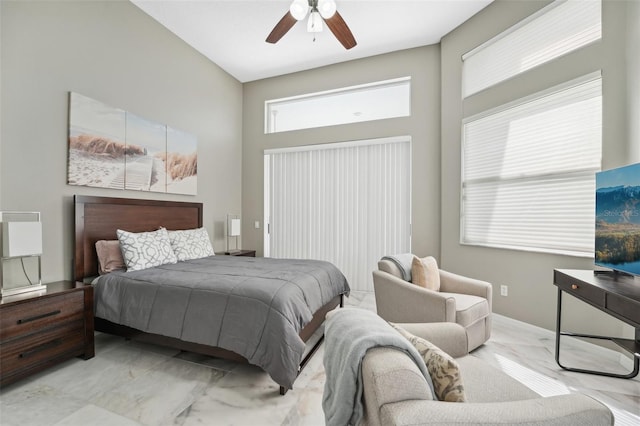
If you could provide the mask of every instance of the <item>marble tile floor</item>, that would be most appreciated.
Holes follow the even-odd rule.
[[[75,359],[0,390],[0,424],[4,426],[77,425],[119,426],[160,425],[235,425],[239,426],[302,425],[324,425],[324,418],[321,405],[324,380],[322,345],[295,383],[295,388],[284,396],[279,395],[277,386],[260,368],[160,347],[128,341],[118,337],[97,333],[96,338],[96,357],[86,361]],[[553,332],[494,314],[492,339],[472,353],[510,374],[544,396],[583,391],[609,406],[616,415],[616,425],[640,425],[640,378],[625,380],[564,371],[557,366],[554,359],[555,338]],[[563,344],[563,361],[573,365],[579,361],[583,367],[621,369],[619,356],[608,350],[568,338]],[[355,292],[346,301],[346,306],[375,310],[373,293]]]

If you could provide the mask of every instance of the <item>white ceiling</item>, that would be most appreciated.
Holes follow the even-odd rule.
[[[313,35],[306,32],[306,21],[299,22],[276,44],[265,43],[265,38],[288,10],[291,0],[130,0],[137,6],[241,82],[246,82],[394,51],[438,43],[442,37],[489,4],[493,0],[336,0],[337,8],[354,35],[358,45],[346,51],[326,27],[313,42]]]

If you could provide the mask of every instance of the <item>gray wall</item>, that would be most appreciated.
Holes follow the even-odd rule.
[[[630,41],[632,19],[626,20],[630,2],[606,0],[603,5],[603,40],[518,76],[497,86],[461,101],[461,55],[544,6],[548,2],[498,0],[442,39],[441,45],[442,59],[442,242],[441,251],[443,268],[490,281],[494,286],[494,311],[524,321],[551,329],[555,327],[556,289],[553,285],[553,268],[589,269],[593,267],[593,259],[459,245],[460,231],[459,211],[460,197],[461,120],[477,112],[550,86],[602,69],[603,81],[603,169],[631,163],[630,155],[640,141],[629,138],[629,122],[627,90],[627,77],[637,83],[638,73],[628,76],[625,61],[626,47]],[[628,328],[622,326],[598,311],[567,296],[564,309],[569,327],[597,333],[629,332]],[[500,297],[499,285],[509,285],[509,297]],[[633,102],[638,108],[638,94],[636,89]]]
[[[1,22],[1,81],[0,210],[41,210],[44,230],[43,282],[72,278],[72,194],[204,202],[204,223],[214,240],[214,250],[225,249],[224,224],[227,212],[240,212],[241,205],[242,85],[129,2],[114,1],[70,2],[66,1],[16,2],[3,0],[0,4]],[[195,134],[198,139],[198,196],[183,196],[147,192],[121,191],[67,185],[67,154],[68,94],[71,90],[152,120]]]
[[[630,144],[629,149],[629,158],[630,162],[640,162],[640,54],[640,1],[627,1],[627,19],[626,24],[628,35],[626,46],[627,76],[627,91],[628,113],[629,139]]]
[[[0,211],[2,208],[2,187],[3,189],[2,180],[3,182],[2,175],[2,142],[3,138],[1,128],[2,130],[2,104],[1,99],[2,99],[4,83],[3,85],[1,78],[2,72],[2,37],[3,31],[2,33],[3,24],[2,26],[3,18],[3,8],[0,3]]]
[[[439,46],[427,46],[353,61],[288,75],[248,83],[244,85],[243,158],[243,225],[242,234],[245,248],[257,249],[260,254],[263,249],[263,229],[253,229],[253,222],[263,218],[263,155],[265,149],[366,139],[400,135],[412,136],[412,193],[413,251],[418,254],[439,256],[440,242],[440,213],[439,209],[440,189],[440,135],[439,131],[440,113],[439,107],[440,83]],[[268,100],[389,79],[411,75],[411,117],[399,118],[270,134],[264,134],[264,102]]]

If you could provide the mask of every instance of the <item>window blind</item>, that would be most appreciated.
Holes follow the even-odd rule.
[[[269,225],[268,246],[264,249],[272,257],[318,259],[332,262],[344,273],[353,290],[372,291],[371,271],[377,268],[377,262],[383,255],[410,252],[411,171],[410,140],[406,137],[397,139],[385,139],[353,144],[335,144],[265,152],[268,157],[269,198],[264,204],[269,207],[268,220]]]
[[[601,38],[601,0],[557,0],[530,17],[473,50],[463,56],[463,96],[467,97],[516,75],[577,49]]]
[[[593,255],[595,182],[595,171],[599,170],[601,162],[602,114],[601,78],[599,73],[518,101],[506,106],[466,120],[463,124],[461,243],[587,255]]]

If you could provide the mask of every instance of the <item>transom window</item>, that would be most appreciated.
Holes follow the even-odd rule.
[[[463,56],[463,97],[469,96],[521,73],[566,54],[602,38],[601,11],[601,0],[557,0],[530,17],[524,20],[473,50]]]
[[[265,134],[273,133],[376,120],[410,116],[410,101],[411,81],[410,76],[396,79],[314,93],[293,97],[265,101]]]

